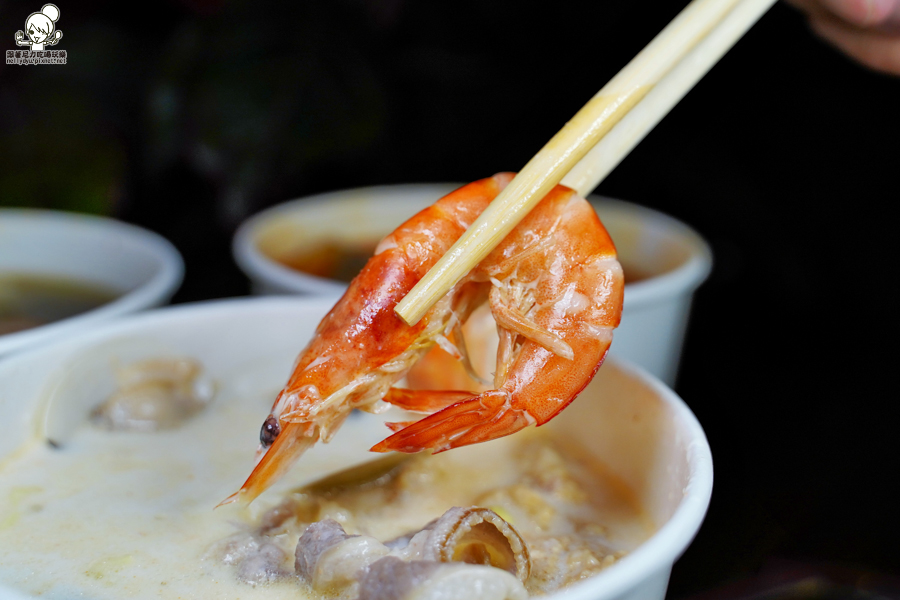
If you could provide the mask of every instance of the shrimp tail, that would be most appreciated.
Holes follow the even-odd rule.
[[[535,419],[524,410],[511,406],[509,395],[502,390],[491,390],[454,404],[402,429],[376,445],[371,450],[375,452],[395,451],[409,453],[430,449],[437,453],[459,447],[486,441],[509,435],[535,423]]]
[[[404,421],[402,422],[385,422],[385,424],[391,431],[396,432],[401,430],[411,425],[417,421]]]

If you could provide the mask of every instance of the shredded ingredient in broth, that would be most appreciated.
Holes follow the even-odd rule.
[[[254,585],[290,575],[290,559],[296,555],[298,574],[314,591],[326,597],[356,598],[366,570],[389,555],[409,562],[424,560],[481,564],[517,572],[529,593],[539,595],[550,593],[607,568],[632,547],[633,541],[623,537],[619,525],[608,523],[604,511],[615,505],[618,511],[627,510],[622,498],[612,498],[609,491],[598,489],[597,475],[583,461],[562,453],[546,435],[532,430],[501,441],[502,450],[488,459],[489,466],[476,467],[477,462],[459,460],[456,454],[393,456],[296,491],[262,517],[253,529],[228,538],[212,550],[211,556],[235,566],[236,577]],[[507,559],[497,558],[502,544],[479,540],[463,547],[451,557],[437,558],[416,541],[431,527],[466,511],[489,512],[498,531],[506,527],[526,547],[518,552],[528,564],[527,575]],[[332,538],[326,550],[309,550],[322,542],[306,541],[316,531],[313,539]],[[414,576],[406,571],[395,569],[393,577]],[[419,587],[428,583],[428,578],[420,575]],[[355,578],[344,572],[350,563]],[[633,520],[638,515],[631,506]]]
[[[0,466],[0,583],[49,599],[193,598],[222,597],[249,599],[350,598],[384,600],[382,581],[405,581],[412,598],[428,598],[427,591],[451,584],[458,591],[474,581],[505,599],[544,594],[602,570],[652,534],[634,500],[583,457],[539,429],[438,455],[396,455],[347,471],[339,471],[313,484],[291,490],[289,481],[256,502],[249,512],[230,507],[213,511],[212,507],[249,465],[245,447],[232,441],[255,435],[256,415],[272,394],[235,393],[235,384],[223,381],[212,406],[173,429],[152,432],[104,430],[85,421],[62,447],[39,443]],[[328,584],[321,590],[297,574],[298,542],[311,525],[332,520],[350,541],[316,563]],[[382,428],[374,419],[354,416],[313,462],[300,464],[291,475],[308,477],[316,468],[327,471],[350,439],[378,439]],[[466,522],[473,533],[457,538],[439,554],[427,554],[445,538],[432,532],[439,517],[446,523]],[[530,566],[523,585],[518,561],[500,556],[506,551],[503,536],[514,547],[517,534],[525,542]],[[347,571],[351,554],[372,564],[366,572]],[[392,559],[377,563],[371,557]],[[454,562],[440,562],[450,554]]]

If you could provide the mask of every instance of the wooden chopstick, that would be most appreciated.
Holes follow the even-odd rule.
[[[408,324],[415,324],[438,299],[442,297],[495,247],[499,244],[528,212],[634,107],[699,43],[708,36],[741,0],[694,0],[591,99],[528,163],[439,261],[396,306],[395,311]],[[657,122],[677,101],[669,103],[656,99],[654,106],[666,109],[653,123]],[[757,13],[743,9],[735,19],[743,23]],[[746,2],[769,2],[775,0],[742,0]],[[625,143],[619,150],[632,148]],[[750,20],[747,29],[757,19]]]
[[[727,52],[777,0],[743,0],[702,40],[630,111],[562,178],[561,183],[573,189],[582,197],[587,197],[630,152]]]

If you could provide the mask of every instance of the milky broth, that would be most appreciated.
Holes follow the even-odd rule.
[[[0,584],[46,598],[263,598],[272,599],[305,597],[294,578],[255,587],[236,580],[234,569],[212,556],[211,549],[228,536],[254,528],[262,514],[282,499],[286,491],[346,464],[347,451],[360,452],[388,434],[379,417],[354,413],[331,444],[311,450],[288,476],[247,509],[232,505],[213,510],[217,503],[233,492],[252,468],[254,448],[260,422],[270,406],[273,390],[251,392],[220,380],[217,396],[206,410],[178,429],[153,433],[111,432],[93,427],[85,421],[58,449],[43,441],[35,441],[0,464]],[[370,525],[384,539],[425,524],[451,506],[446,502],[458,500],[461,486],[476,489],[508,483],[514,470],[506,464],[516,444],[534,434],[524,434],[428,458],[455,473],[433,489],[433,495],[405,508],[402,516],[384,510],[385,521]],[[648,537],[652,531],[625,487],[585,463],[579,469],[589,471],[594,479],[586,484],[614,548],[628,551]],[[297,543],[294,539],[284,541],[287,548]]]

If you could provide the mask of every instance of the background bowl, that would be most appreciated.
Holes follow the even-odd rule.
[[[113,364],[167,355],[196,358],[218,385],[218,399],[235,393],[245,397],[271,390],[285,380],[298,351],[333,302],[332,298],[255,298],[186,305],[131,316],[69,339],[9,358],[0,365],[0,460],[11,458],[27,443],[47,437],[63,444],[84,424],[91,407],[114,389]],[[604,571],[548,598],[595,600],[663,600],[671,567],[697,533],[709,503],[712,483],[712,463],[706,437],[690,410],[671,390],[639,368],[618,364],[609,360],[579,398],[546,426],[577,440],[637,497],[656,532],[645,542]],[[370,415],[350,420],[329,445],[315,447],[287,478],[320,476],[326,458],[340,451],[349,463],[371,457],[366,448],[386,434],[380,418]],[[231,464],[227,472],[194,464],[212,482],[187,503],[172,501],[170,512],[213,505],[238,483],[242,474],[252,463],[252,444],[246,448],[245,464]],[[20,593],[0,584],[0,598],[20,598]],[[72,577],[83,575],[84,565],[70,565]],[[117,590],[115,579],[103,582],[102,590]],[[252,439],[257,423],[248,423],[248,437]],[[114,577],[130,579],[132,574],[124,570]],[[159,519],[177,518],[177,514],[158,514]],[[103,518],[102,510],[83,519]],[[77,555],[75,560],[91,561],[94,557]],[[179,455],[177,469],[188,468]],[[188,480],[201,479],[201,474],[188,475]],[[332,460],[331,469],[341,466]]]
[[[280,204],[251,217],[237,230],[233,244],[234,259],[251,281],[254,294],[303,294],[341,293],[347,283],[285,266],[301,257],[308,264],[322,248],[347,247],[370,253],[377,242],[409,217],[460,185],[449,184],[413,184],[360,188],[317,195]],[[593,196],[589,198],[615,242],[626,276],[623,320],[615,334],[611,352],[641,365],[670,385],[674,385],[694,291],[708,276],[711,266],[711,253],[705,241],[688,226],[662,213],[627,202]]]
[[[0,213],[0,274],[19,274],[29,276],[59,277],[117,293],[114,299],[91,310],[40,326],[0,336],[0,356],[88,328],[104,320],[163,304],[168,301],[180,285],[184,270],[181,256],[171,243],[157,234],[116,220],[64,212],[20,209],[2,209]]]

